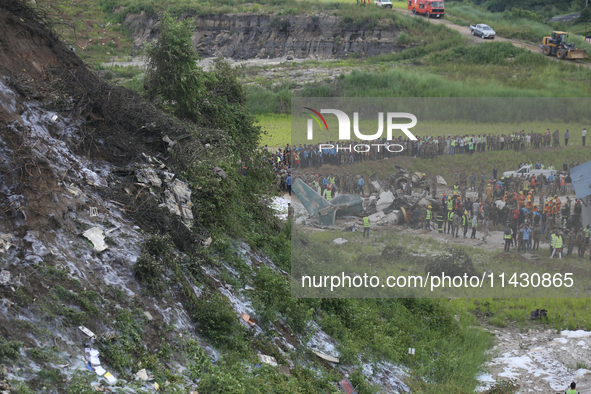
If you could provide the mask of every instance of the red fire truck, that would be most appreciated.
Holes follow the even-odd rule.
[[[444,13],[444,1],[426,0],[408,0],[408,10],[412,11],[414,15],[415,14],[420,14],[425,16],[428,18],[432,16],[439,18],[443,17]]]

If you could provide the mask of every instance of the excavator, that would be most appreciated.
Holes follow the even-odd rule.
[[[566,32],[560,31],[553,31],[552,36],[543,38],[543,42],[539,45],[545,56],[555,55],[559,59],[587,59],[590,57],[584,49],[575,49],[575,44],[565,42],[568,35]]]

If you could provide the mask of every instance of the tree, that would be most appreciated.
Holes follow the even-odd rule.
[[[246,106],[246,94],[233,68],[221,58],[214,61],[212,71],[206,72],[196,64],[199,58],[192,45],[193,24],[188,20],[175,22],[169,14],[164,14],[161,18],[158,39],[146,48],[145,52],[148,59],[145,83],[146,94],[156,105],[180,118],[189,120],[201,126],[227,131],[235,142],[240,156],[249,156],[257,148],[261,132],[260,127],[254,125],[254,118],[248,112]]]
[[[175,22],[169,14],[165,13],[161,16],[159,31],[159,38],[146,47],[145,54],[148,61],[145,82],[145,89],[148,98],[158,106],[178,117],[197,121],[197,115],[196,110],[203,98],[205,91],[205,76],[203,70],[196,65],[199,58],[192,45],[191,39],[192,33],[192,24],[190,20]]]
[[[591,22],[591,8],[587,7],[583,9],[582,8],[579,19],[578,21],[581,23],[587,23]]]

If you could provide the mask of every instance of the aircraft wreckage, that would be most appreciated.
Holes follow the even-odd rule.
[[[428,197],[424,197],[418,193],[411,195],[402,194],[395,190],[402,190],[402,185],[409,181],[416,185],[420,183],[420,173],[412,173],[399,168],[399,172],[390,176],[388,186],[383,186],[377,181],[371,182],[374,189],[378,191],[378,194],[364,199],[357,195],[345,194],[338,194],[334,199],[327,201],[301,179],[297,178],[293,181],[292,190],[304,206],[311,217],[317,217],[319,225],[326,226],[333,225],[337,217],[354,216],[360,217],[369,216],[372,223],[387,222],[385,223],[400,225],[404,223],[407,213],[416,207],[423,208],[431,205],[434,211],[439,210],[439,201]],[[445,179],[438,176],[438,184],[446,185]]]

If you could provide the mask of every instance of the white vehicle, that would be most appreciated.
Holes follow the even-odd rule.
[[[489,38],[494,39],[496,34],[494,30],[489,26],[485,24],[478,24],[476,25],[470,25],[470,30],[472,35],[480,36],[480,37],[484,39]]]
[[[532,168],[533,167],[529,165],[525,165],[527,166],[523,166],[516,171],[507,171],[503,173],[503,177],[512,177],[510,176],[519,177],[523,175],[528,176],[534,175],[537,177],[543,175],[547,177],[551,175],[555,175],[557,170],[550,170],[544,169],[544,170]]]
[[[382,7],[383,8],[392,8],[392,4],[390,0],[374,0],[374,3],[377,5]]]

